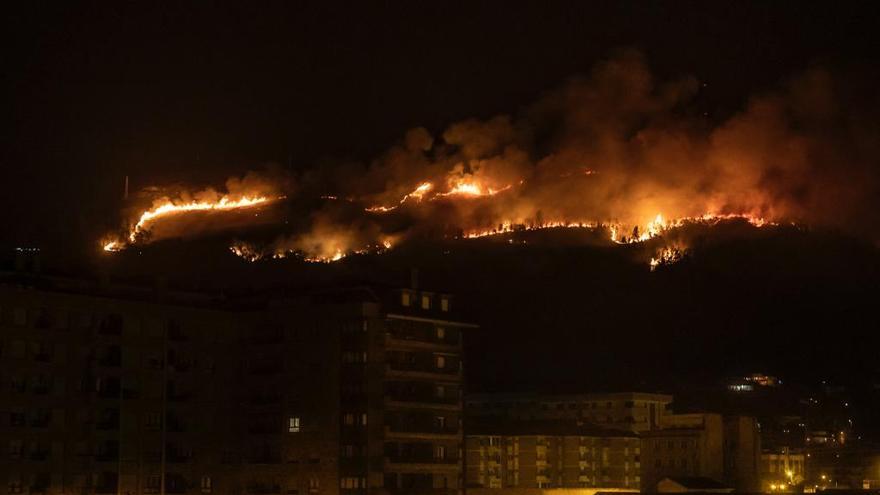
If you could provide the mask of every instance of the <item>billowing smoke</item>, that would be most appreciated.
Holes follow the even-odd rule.
[[[573,78],[517,113],[454,123],[436,137],[423,127],[408,130],[401,141],[368,164],[349,164],[309,171],[300,177],[300,195],[329,198],[322,206],[306,214],[310,220],[306,230],[286,233],[261,248],[277,255],[297,251],[307,257],[326,259],[360,250],[379,249],[414,235],[460,235],[546,225],[612,225],[635,238],[661,214],[667,219],[739,216],[762,222],[794,222],[858,232],[876,232],[878,199],[877,160],[880,155],[880,132],[865,110],[851,103],[855,99],[825,70],[817,67],[786,82],[779,91],[753,96],[741,111],[718,125],[695,109],[695,98],[707,87],[692,77],[667,82],[655,80],[640,52],[625,51],[597,65],[587,77]],[[360,216],[340,215],[338,202],[356,206]],[[250,190],[246,179],[230,185],[226,188]]]

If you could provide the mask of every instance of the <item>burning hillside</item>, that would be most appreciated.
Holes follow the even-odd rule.
[[[874,131],[842,119],[835,83],[828,73],[817,69],[792,80],[781,91],[752,98],[746,109],[715,125],[695,110],[694,99],[709,87],[689,77],[669,82],[656,82],[638,53],[628,51],[597,66],[589,77],[572,79],[513,116],[457,122],[436,137],[422,127],[408,131],[403,140],[367,165],[347,164],[307,171],[296,177],[296,191],[289,180],[255,174],[229,181],[223,194],[212,190],[163,196],[131,215],[123,234],[103,242],[108,252],[179,234],[172,228],[157,236],[162,224],[178,224],[188,215],[209,211],[221,215],[283,202],[294,205],[273,238],[252,239],[241,235],[228,249],[247,261],[296,255],[307,261],[331,262],[353,253],[382,252],[413,238],[474,238],[553,228],[573,228],[597,231],[607,244],[648,242],[690,225],[711,226],[723,222],[744,220],[754,228],[793,222],[862,231],[878,189],[872,165],[878,155]],[[673,245],[661,246],[645,260],[653,267],[678,260],[688,250],[688,241],[680,237]]]

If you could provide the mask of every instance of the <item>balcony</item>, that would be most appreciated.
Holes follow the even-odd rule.
[[[100,452],[95,455],[95,461],[100,462],[114,462],[118,461],[118,451],[113,450],[111,451],[106,451]]]
[[[430,439],[434,438],[443,439],[453,439],[461,436],[461,431],[457,424],[453,425],[446,425],[442,426],[438,425],[404,424],[385,425],[385,436],[389,437],[422,439]]]
[[[281,493],[281,489],[280,485],[266,484],[251,484],[247,486],[247,493],[255,495],[264,495],[279,494]]]
[[[410,394],[397,393],[393,394],[386,394],[384,400],[386,407],[437,409],[458,411],[462,409],[462,402],[456,397],[438,397],[432,394]]]
[[[399,345],[411,347],[416,347],[435,348],[439,346],[449,349],[458,349],[460,342],[458,335],[446,334],[443,338],[439,338],[432,332],[411,332],[392,330],[386,333],[386,344],[391,345]]]
[[[386,364],[386,372],[404,374],[414,377],[422,376],[426,378],[437,379],[456,377],[460,378],[461,372],[457,366],[447,366],[443,368],[438,368],[432,363],[417,363],[394,362]]]
[[[50,453],[48,449],[41,449],[39,450],[31,451],[28,456],[29,459],[33,461],[45,461],[50,457]]]
[[[35,416],[30,419],[30,426],[34,428],[48,428],[50,421],[50,417],[47,413],[47,415],[43,415]]]
[[[457,466],[462,461],[458,456],[439,458],[428,455],[410,455],[401,454],[397,455],[387,455],[384,462],[397,465],[403,464],[412,465],[449,466]]]

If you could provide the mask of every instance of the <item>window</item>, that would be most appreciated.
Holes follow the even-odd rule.
[[[212,489],[213,487],[212,482],[212,478],[209,476],[202,476],[200,484],[201,492],[204,493],[212,493]]]
[[[446,312],[450,311],[449,310],[449,299],[446,297],[442,297],[441,300],[441,311]]]
[[[445,428],[446,424],[446,418],[443,416],[435,416],[435,424],[439,430]]]
[[[350,412],[343,415],[343,424],[347,426],[365,426],[367,423],[367,413],[352,413]]]
[[[446,394],[446,390],[444,385],[436,385],[435,388],[435,397],[438,398],[444,398]]]
[[[312,492],[316,492],[320,487],[320,481],[319,479],[315,477],[311,477],[310,479],[309,477],[309,491]]]
[[[430,296],[426,295],[422,295],[421,300],[421,305],[422,309],[428,310],[431,306],[430,301],[431,303],[431,299]]]
[[[403,292],[402,294],[401,303],[403,306],[408,307],[410,306],[411,302],[410,294],[407,292]]]
[[[159,412],[149,412],[146,416],[146,426],[148,429],[155,430],[161,427],[161,416]]]
[[[436,336],[437,340],[445,340],[445,329],[441,327],[437,327],[436,330]]]
[[[22,441],[18,440],[10,440],[9,445],[9,456],[14,459],[21,458],[23,450],[23,446]]]
[[[161,477],[158,475],[149,475],[146,479],[145,493],[158,493],[160,488],[161,481]]]
[[[297,433],[301,432],[301,418],[297,416],[293,416],[288,418],[288,433]]]
[[[20,475],[10,475],[8,486],[8,493],[13,494],[17,494],[22,493],[22,481]]]
[[[353,489],[366,488],[366,479],[362,477],[344,477],[340,479],[340,487],[343,489]]]
[[[443,445],[436,445],[435,448],[434,454],[434,458],[438,460],[442,460],[446,458],[446,447]]]
[[[435,358],[436,369],[445,369],[446,365],[445,356],[439,355]]]

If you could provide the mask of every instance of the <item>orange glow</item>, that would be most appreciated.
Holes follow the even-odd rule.
[[[490,187],[485,187],[472,179],[456,179],[450,181],[450,189],[444,193],[438,193],[435,197],[462,196],[469,197],[492,196],[509,189],[513,186],[508,185],[498,189],[494,189]]]
[[[423,182],[417,186],[415,190],[407,194],[401,199],[397,205],[389,206],[375,206],[366,208],[364,211],[378,213],[382,213],[394,210],[411,198],[415,199],[417,201],[421,201],[425,195],[433,189],[433,184],[430,182]]]
[[[256,197],[244,197],[237,200],[231,200],[225,196],[215,202],[192,202],[176,204],[169,200],[142,213],[138,221],[131,230],[128,237],[131,243],[136,242],[137,235],[145,230],[149,224],[164,217],[181,213],[197,211],[221,211],[252,207],[269,202],[270,198],[262,196]]]
[[[164,199],[154,204],[152,208],[141,213],[137,221],[129,230],[124,239],[115,239],[102,242],[102,247],[105,252],[118,252],[133,244],[137,243],[140,234],[148,230],[151,225],[160,220],[179,214],[201,211],[228,211],[249,208],[265,204],[284,197],[272,198],[265,196],[246,196],[236,199],[232,199],[227,195],[215,201],[181,201],[175,202],[168,199]]]
[[[107,252],[116,252],[121,250],[125,247],[124,243],[118,240],[113,240],[102,243],[102,249]]]

